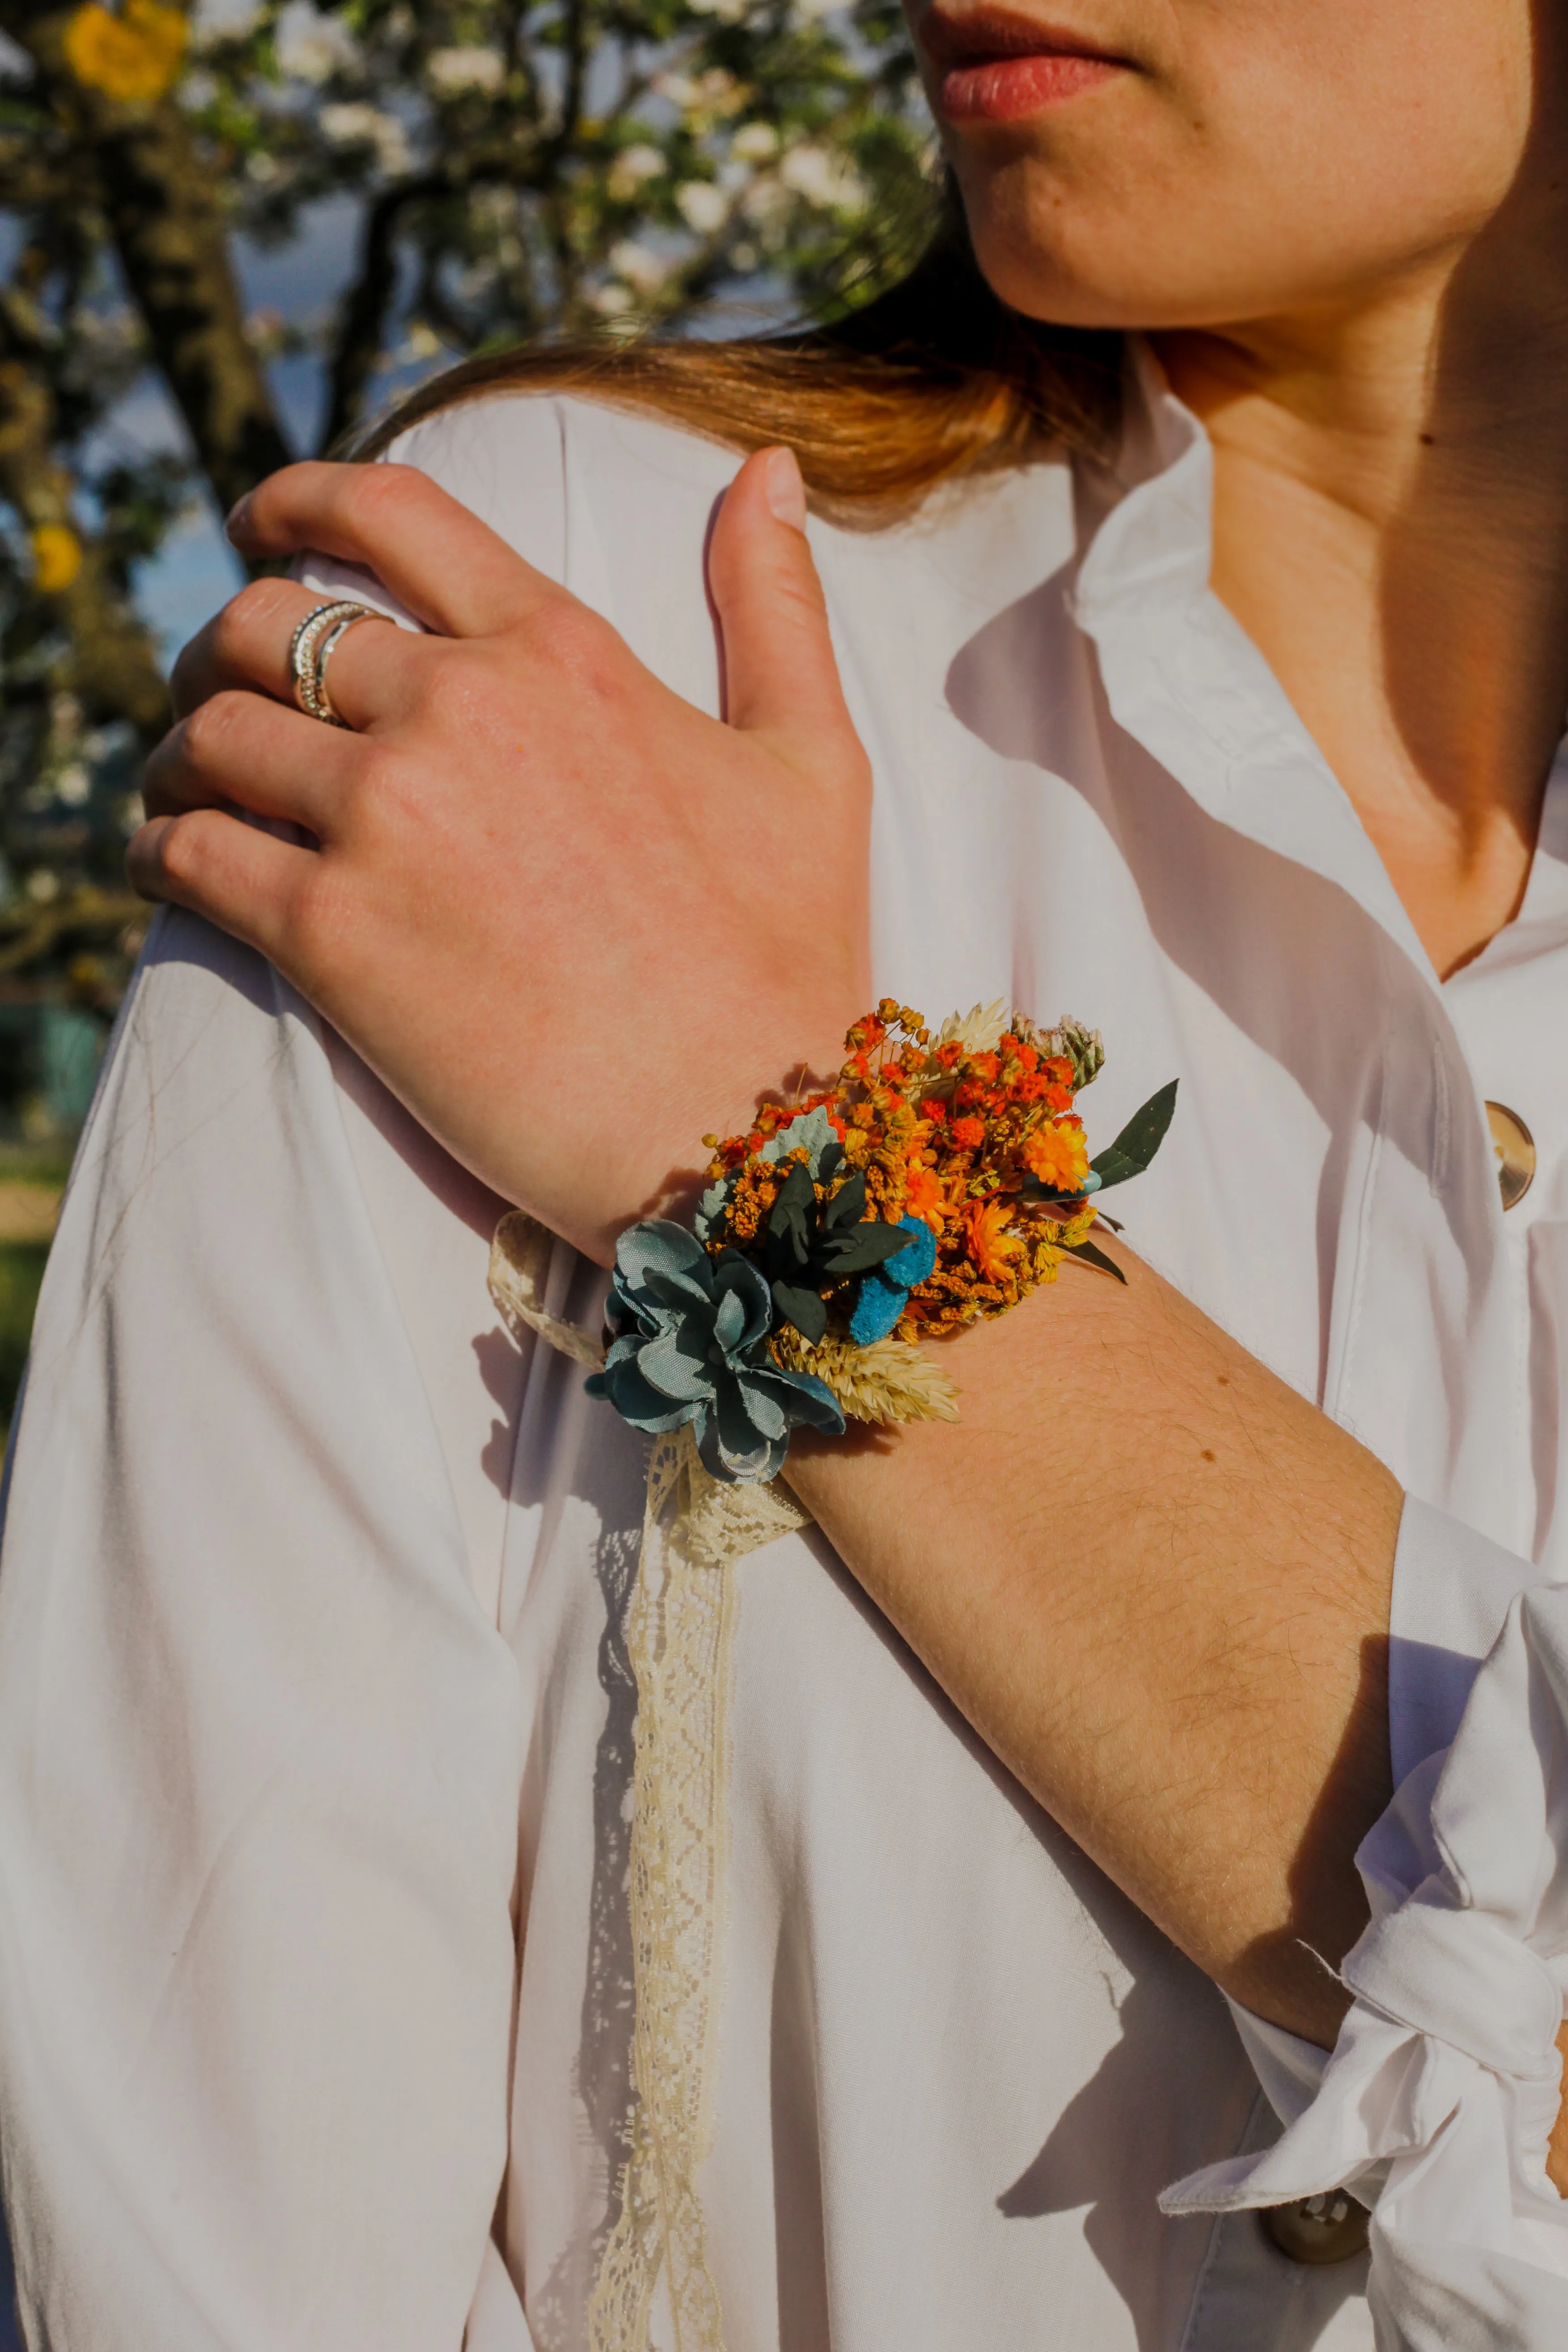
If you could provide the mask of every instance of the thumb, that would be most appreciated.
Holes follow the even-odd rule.
[[[770,736],[784,757],[821,757],[825,737],[853,736],[829,636],[825,599],[805,535],[806,499],[798,464],[789,448],[778,447],[757,452],[745,462],[726,494],[712,531],[708,555],[709,583],[722,633],[727,719],[731,726]]]

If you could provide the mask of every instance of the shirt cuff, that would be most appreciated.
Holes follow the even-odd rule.
[[[1562,2070],[1555,2044],[1568,1979],[1568,1586],[1517,1593],[1472,1689],[1450,1748],[1424,1759],[1407,1777],[1356,1856],[1373,1917],[1341,1971],[1353,2000],[1319,2087],[1270,2149],[1208,2168],[1169,2189],[1160,2202],[1170,2214],[1277,2205],[1344,2187],[1373,2206],[1370,2294],[1383,2352],[1442,2352],[1479,2344],[1505,2352],[1558,2352],[1568,2340],[1568,2210],[1545,2176],[1547,2144],[1559,2105]],[[1304,2086],[1292,2037],[1247,2021],[1248,2047],[1266,2051],[1280,2100],[1288,2110]]]
[[[1329,2052],[1259,2018],[1226,1996],[1237,2032],[1261,2087],[1281,2125],[1291,2126],[1306,2112],[1319,2094],[1330,2059]]]
[[[1550,1581],[1542,1570],[1448,1514],[1407,1495],[1403,1508],[1395,1557],[1391,1607],[1389,1668],[1390,1739],[1394,1786],[1398,1788],[1425,1759],[1452,1743],[1480,1666],[1498,1640],[1512,1601],[1522,1591],[1543,1587]]]

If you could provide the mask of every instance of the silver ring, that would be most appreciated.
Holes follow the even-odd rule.
[[[365,604],[351,600],[334,600],[314,607],[296,626],[289,644],[288,667],[299,707],[308,715],[329,725],[343,728],[347,724],[332,705],[326,688],[325,675],[330,656],[348,629],[363,619],[385,617]]]

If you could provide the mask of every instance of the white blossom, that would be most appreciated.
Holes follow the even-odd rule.
[[[612,197],[624,201],[632,197],[647,182],[663,175],[667,167],[665,156],[659,149],[648,143],[637,143],[622,150],[612,165],[606,181]]]
[[[619,278],[640,293],[647,294],[656,291],[668,275],[668,263],[649,247],[627,238],[619,242],[611,249],[608,259]]]
[[[426,62],[426,71],[430,83],[442,96],[470,89],[495,92],[504,81],[506,69],[504,55],[497,48],[472,46],[446,47],[432,52]]]
[[[697,77],[674,72],[657,75],[651,87],[688,117],[720,116],[735,111],[745,100],[746,92],[736,78],[721,68],[711,68]]]
[[[689,226],[699,235],[713,234],[723,225],[730,208],[723,192],[710,182],[691,181],[684,184],[675,191],[675,203]]]
[[[767,162],[777,152],[780,142],[777,131],[767,122],[754,121],[745,125],[737,131],[731,142],[731,151],[735,155],[751,162]]]
[[[776,177],[769,176],[754,183],[741,200],[741,210],[747,221],[762,230],[775,224],[790,206],[790,194]]]
[[[374,146],[382,171],[393,177],[408,168],[409,153],[406,131],[398,118],[361,100],[329,104],[321,109],[319,119],[322,133],[336,146],[368,144]]]
[[[285,11],[280,26],[278,47],[279,64],[286,77],[315,84],[326,81],[336,71],[353,69],[359,62],[359,49],[336,16],[321,16],[312,8],[291,6]]]
[[[805,143],[786,152],[777,170],[784,185],[817,209],[844,211],[855,209],[866,200],[864,184],[845,159],[819,145]]]

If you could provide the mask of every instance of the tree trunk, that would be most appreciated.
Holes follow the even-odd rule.
[[[245,332],[239,297],[230,266],[223,212],[183,113],[171,91],[154,100],[120,98],[78,80],[66,58],[65,32],[72,11],[0,0],[0,23],[32,56],[62,121],[75,137],[88,184],[100,205],[131,292],[221,509],[226,510],[260,478],[289,460],[260,363]]]

